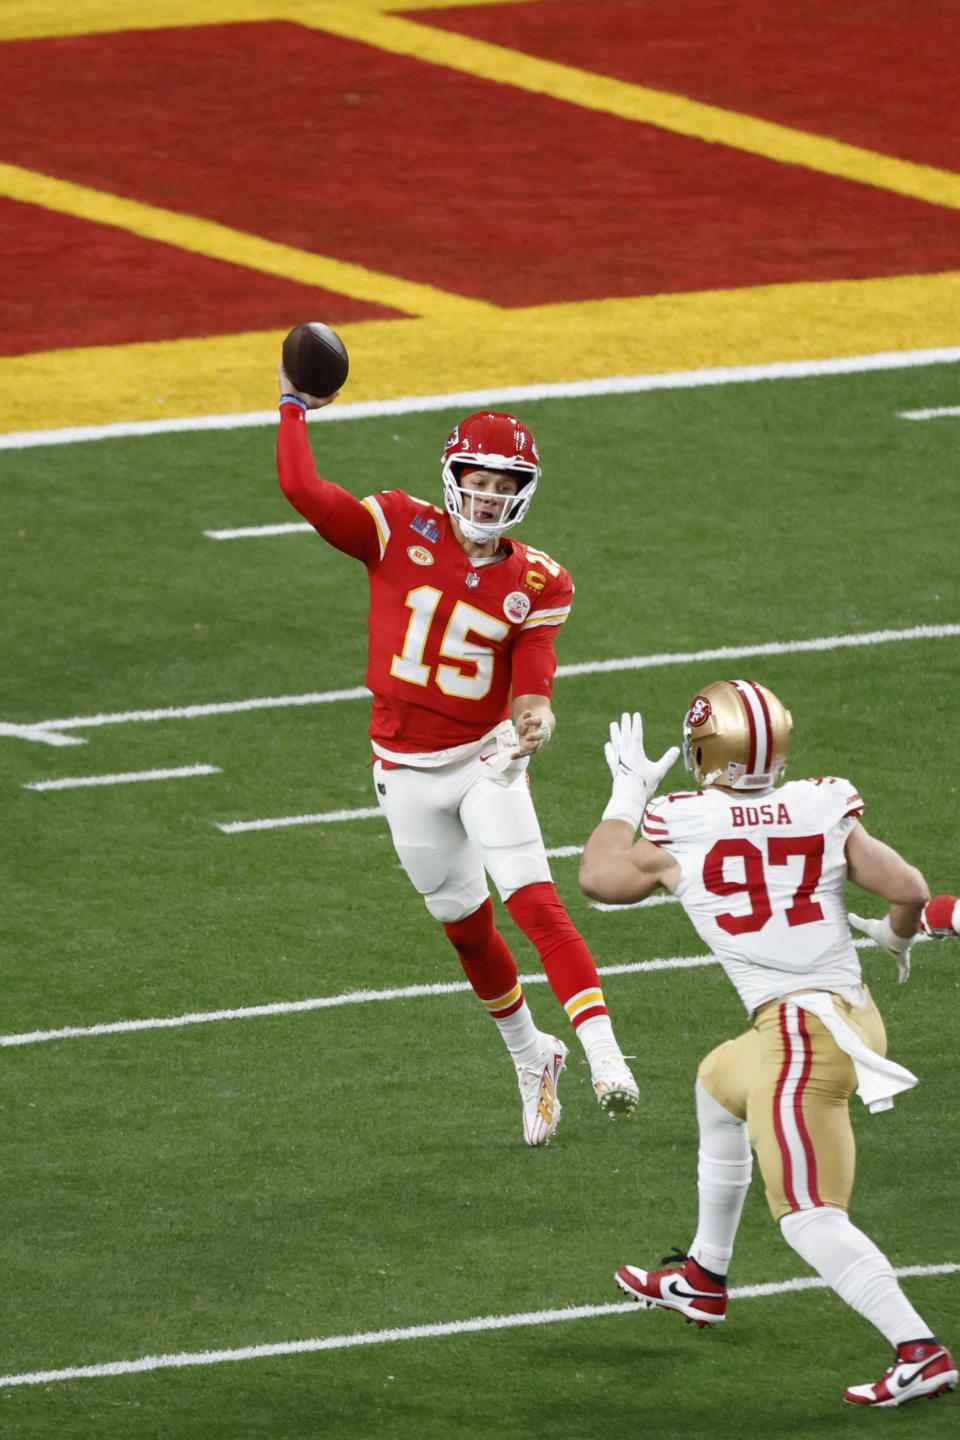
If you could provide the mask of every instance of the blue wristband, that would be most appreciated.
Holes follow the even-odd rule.
[[[293,403],[301,407],[305,412],[308,408],[306,402],[296,396],[289,394],[285,394],[280,397],[279,405],[282,407],[285,404]]]

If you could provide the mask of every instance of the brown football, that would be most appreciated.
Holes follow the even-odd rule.
[[[327,397],[340,389],[348,376],[349,362],[346,349],[340,337],[328,326],[320,322],[297,324],[284,339],[282,350],[283,367],[296,389],[319,398]]]

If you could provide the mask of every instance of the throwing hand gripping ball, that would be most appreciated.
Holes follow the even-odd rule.
[[[347,351],[340,337],[328,326],[320,322],[297,324],[284,339],[282,351],[283,367],[295,388],[309,395],[324,398],[339,390],[347,378],[349,367]]]

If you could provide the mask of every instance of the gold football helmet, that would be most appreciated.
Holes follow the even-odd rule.
[[[770,690],[749,680],[711,682],[692,701],[683,723],[683,759],[685,767],[701,787],[720,785],[739,790],[770,789],[784,774],[792,724],[791,714]]]

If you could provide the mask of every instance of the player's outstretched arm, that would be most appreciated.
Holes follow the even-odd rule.
[[[296,390],[290,382],[281,362],[278,368],[281,395],[279,428],[277,438],[277,470],[280,487],[289,502],[331,545],[368,565],[377,558],[379,546],[375,520],[359,499],[337,485],[321,478],[317,472],[307,433],[305,408],[321,408],[332,401],[334,396],[319,401]]]
[[[862,823],[857,821],[848,837],[845,848],[849,879],[863,889],[888,901],[894,930],[908,938],[918,930],[922,910],[931,897],[924,875],[890,846],[868,833]]]
[[[674,858],[658,846],[642,838],[634,843],[634,829],[626,822],[614,818],[600,821],[585,845],[579,868],[579,884],[584,893],[592,899],[611,904],[632,904],[644,899],[662,886],[673,892],[680,878],[680,867]]]
[[[910,971],[910,951],[919,931],[923,909],[931,897],[924,875],[890,846],[870,835],[861,823],[857,821],[847,840],[846,853],[849,879],[863,889],[888,901],[890,911],[881,919],[865,918],[853,913],[847,914],[850,924],[870,937],[887,953],[897,960],[901,984],[908,979]]]

